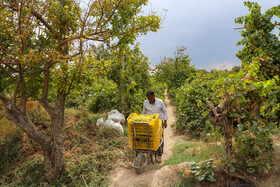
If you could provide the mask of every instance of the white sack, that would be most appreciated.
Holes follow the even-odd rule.
[[[111,110],[108,114],[108,119],[110,119],[114,121],[114,122],[118,122],[122,124],[126,123],[125,122],[125,116],[117,110]]]
[[[105,122],[105,127],[109,127],[114,129],[121,133],[122,134],[124,134],[124,131],[122,125],[118,122],[114,122],[113,120],[109,119],[108,118]]]

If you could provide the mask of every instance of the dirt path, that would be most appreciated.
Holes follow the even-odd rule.
[[[169,181],[171,181],[174,176],[174,171],[172,166],[166,166],[158,170],[158,164],[154,165],[150,164],[145,167],[145,172],[139,175],[136,173],[134,168],[128,169],[121,167],[117,168],[111,172],[111,187],[133,187],[137,186],[138,187],[143,186],[147,187],[164,186],[168,186]],[[175,122],[175,107],[171,105],[170,99],[166,96],[165,103],[166,101],[168,116],[168,120],[167,122],[168,126],[164,132],[164,152],[162,157],[163,161],[170,157],[172,154],[172,148],[177,140],[179,138],[173,134],[173,129],[169,126]]]

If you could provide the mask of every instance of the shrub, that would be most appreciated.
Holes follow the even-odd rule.
[[[175,125],[178,130],[185,130],[193,136],[198,137],[211,131],[210,122],[209,110],[207,105],[206,100],[210,98],[213,93],[213,86],[215,82],[219,77],[223,77],[226,73],[222,71],[218,71],[211,73],[201,73],[194,77],[192,77],[186,80],[184,85],[179,89],[176,95],[177,116],[177,120]]]
[[[197,181],[201,181],[206,180],[211,182],[215,182],[216,181],[215,176],[214,170],[215,166],[213,166],[213,159],[209,159],[209,160],[204,161],[200,163],[196,162],[192,164],[191,165],[191,174],[192,172],[195,176],[195,178]]]

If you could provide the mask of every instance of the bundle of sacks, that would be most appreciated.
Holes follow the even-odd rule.
[[[122,134],[124,133],[124,132],[122,125],[120,125],[125,123],[125,116],[117,110],[115,109],[116,110],[111,110],[108,114],[108,118],[104,123],[104,119],[102,118],[98,119],[96,125],[100,128],[98,129],[107,128],[112,128],[116,130]]]

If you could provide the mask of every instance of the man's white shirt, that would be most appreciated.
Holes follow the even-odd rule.
[[[156,113],[160,114],[159,115],[159,118],[163,120],[167,120],[168,118],[167,111],[164,103],[161,99],[155,98],[155,103],[153,104],[151,104],[147,98],[144,102],[142,114],[145,115],[152,115]]]

